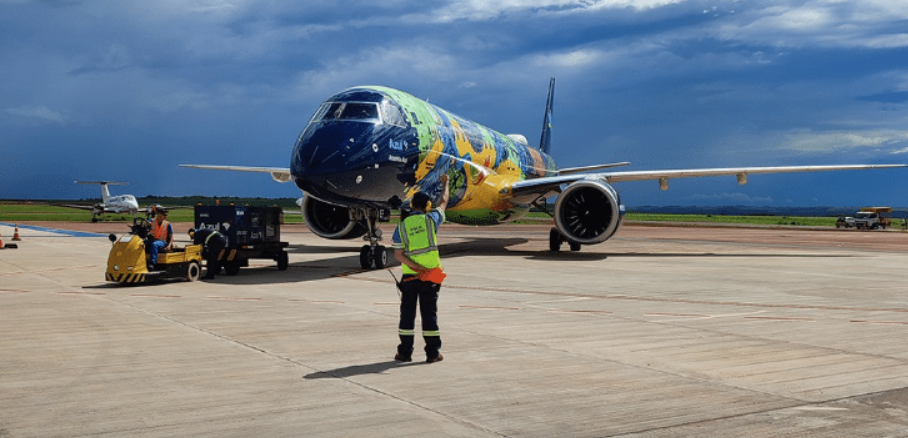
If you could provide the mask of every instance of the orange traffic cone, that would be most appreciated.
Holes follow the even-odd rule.
[[[0,248],[4,248],[4,246],[2,240],[2,233],[0,233]]]
[[[14,235],[12,239],[14,241],[21,241],[20,234],[19,236],[18,224],[16,224],[14,232]]]

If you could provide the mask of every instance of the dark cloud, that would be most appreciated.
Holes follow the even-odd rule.
[[[293,141],[321,100],[341,89],[359,84],[378,84],[402,89],[497,130],[538,138],[548,78],[558,76],[553,155],[566,167],[629,159],[636,169],[756,165],[817,164],[861,161],[894,162],[905,158],[908,60],[904,30],[908,9],[895,2],[831,2],[812,0],[728,2],[637,0],[622,2],[552,0],[495,2],[467,1],[430,2],[408,1],[262,2],[199,0],[182,2],[84,2],[80,1],[0,2],[0,150],[17,149],[17,176],[0,178],[0,195],[48,197],[73,191],[25,175],[66,175],[66,179],[118,179],[130,181],[132,193],[292,196],[295,189],[255,175],[222,174],[176,168],[180,162],[273,166],[286,166]],[[653,184],[619,186],[631,205],[700,202],[735,198],[784,203],[788,180],[763,177],[769,183],[738,192],[724,180],[683,183],[664,193]],[[847,193],[829,183],[801,200],[805,202],[860,204],[861,193]],[[135,158],[151,150],[166,158],[152,164]],[[908,204],[905,195],[892,189],[893,203]]]

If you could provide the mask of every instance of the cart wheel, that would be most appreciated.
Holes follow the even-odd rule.
[[[196,261],[190,261],[187,267],[185,277],[188,281],[193,282],[197,281],[200,277],[201,272],[201,268],[200,264]]]
[[[387,261],[388,257],[386,248],[383,246],[375,246],[373,254],[373,258],[376,269],[382,269],[387,265]]]
[[[278,255],[277,260],[276,258],[277,263],[277,267],[279,271],[283,271],[287,270],[289,264],[288,255],[287,251],[281,251]]]
[[[236,260],[232,262],[225,265],[224,268],[226,275],[230,276],[234,276],[238,274],[240,270],[240,263]]]

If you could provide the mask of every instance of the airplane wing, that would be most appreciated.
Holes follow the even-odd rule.
[[[609,183],[650,180],[659,180],[661,189],[668,190],[668,179],[698,177],[730,175],[737,175],[738,183],[744,185],[747,181],[747,175],[754,174],[831,171],[840,170],[894,168],[907,166],[903,164],[889,165],[876,165],[833,165],[811,166],[755,167],[694,169],[606,172],[598,173],[580,173],[532,179],[516,182],[511,187],[512,194],[515,198],[549,196],[556,194],[561,185],[570,183],[587,178],[597,178],[602,179]]]
[[[209,165],[180,164],[179,167],[218,170],[241,171],[246,172],[269,173],[274,181],[283,183],[290,182],[291,180],[290,168],[264,167],[229,166]]]
[[[587,172],[608,168],[626,166],[632,164],[629,162],[618,162],[606,164],[589,166],[570,168],[563,168],[558,170],[558,175],[564,175]]]
[[[87,210],[91,210],[95,209],[95,206],[88,205],[72,204],[63,204],[51,203],[53,204],[48,204],[50,205],[69,208],[82,209]]]

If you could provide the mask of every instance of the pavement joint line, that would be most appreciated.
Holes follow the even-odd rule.
[[[856,323],[862,323],[874,325],[903,325],[908,326],[908,322],[886,321],[879,321],[859,320],[852,320],[849,322]]]
[[[473,309],[482,310],[522,310],[519,308],[511,307],[489,306],[482,306],[464,305],[460,305],[459,308]]]
[[[796,317],[784,317],[762,316],[745,316],[744,319],[751,319],[768,320],[788,322],[816,322],[816,320],[812,318]]]
[[[908,313],[908,308],[866,307],[833,306],[796,304],[782,304],[747,302],[698,300],[674,298],[648,297],[621,294],[609,295],[595,295],[587,293],[545,291],[511,288],[472,286],[464,286],[449,284],[443,286],[448,289],[473,290],[491,292],[506,292],[567,297],[595,299],[607,299],[655,302],[714,305],[744,307],[813,310],[828,310],[866,312],[885,312]],[[343,278],[356,281],[365,281],[385,283],[394,283],[390,280],[366,277],[343,276]]]
[[[68,270],[78,270],[90,268],[97,268],[101,265],[89,265],[87,266],[80,266],[68,267],[52,268],[30,271],[16,271],[0,273],[0,277],[5,276],[10,276],[24,274],[39,274],[51,272],[56,272]]]
[[[172,295],[166,295],[146,294],[130,294],[129,296],[133,297],[148,298],[182,298],[182,296]]]

